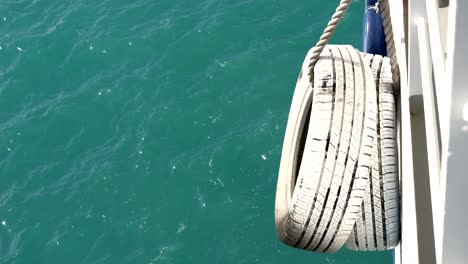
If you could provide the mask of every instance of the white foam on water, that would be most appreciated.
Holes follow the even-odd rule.
[[[179,234],[186,230],[187,226],[183,223],[180,223],[178,229],[176,233]]]
[[[199,203],[200,207],[204,208],[206,207],[206,203],[204,198],[203,195],[202,195],[199,187],[197,187],[197,199]]]
[[[222,181],[219,177],[216,177],[217,182],[218,182],[221,187],[224,187],[224,183]]]
[[[159,252],[159,255],[154,258],[150,263],[150,264],[157,263],[162,257],[163,259],[166,253],[169,248],[170,247],[165,246],[161,248]]]

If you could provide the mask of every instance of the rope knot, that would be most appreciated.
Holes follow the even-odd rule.
[[[380,13],[379,2],[378,0],[375,5],[376,6],[373,6],[369,7],[366,11],[366,13],[370,11],[371,10],[372,10],[376,13]]]

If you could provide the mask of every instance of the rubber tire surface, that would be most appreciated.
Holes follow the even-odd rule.
[[[378,122],[377,139],[374,143],[374,150],[372,156],[372,175],[366,190],[366,195],[362,204],[361,217],[357,222],[353,231],[346,244],[349,249],[362,251],[385,250],[391,249],[397,246],[400,240],[400,194],[398,170],[397,147],[396,108],[392,77],[391,68],[389,58],[368,54],[363,54],[367,63],[371,66],[375,79],[378,92]]]
[[[313,90],[308,81],[308,77],[302,73],[307,72],[311,51],[306,57],[296,86],[285,135],[278,179],[275,209],[275,221],[278,235],[281,241],[293,247],[322,252],[334,252],[344,244],[354,229],[355,223],[361,216],[361,209],[369,179],[374,138],[377,130],[377,97],[375,84],[372,72],[359,52],[351,46],[335,46],[329,45],[324,50],[314,69],[314,81]]]

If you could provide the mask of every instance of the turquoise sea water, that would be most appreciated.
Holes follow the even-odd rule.
[[[391,263],[391,253],[358,253],[342,250],[335,254],[317,254],[289,248],[277,241],[274,225],[274,195],[282,141],[294,85],[305,53],[315,42],[339,1],[231,0],[14,0],[2,0],[0,7],[0,263],[227,263]],[[361,46],[362,1],[355,1],[331,42]]]

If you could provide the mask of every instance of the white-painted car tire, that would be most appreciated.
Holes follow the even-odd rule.
[[[277,232],[281,241],[294,247],[321,252],[333,252],[338,250],[348,239],[354,228],[356,221],[361,218],[361,206],[364,200],[371,170],[374,138],[377,130],[377,94],[373,75],[363,56],[351,46],[335,46],[329,45],[324,50],[314,69],[314,83],[312,87],[306,74],[309,70],[310,50],[304,61],[294,94],[285,135],[278,179],[275,209],[275,220]]]
[[[372,175],[366,190],[366,195],[362,204],[361,217],[356,223],[354,230],[345,245],[350,249],[363,251],[382,250],[392,249],[397,246],[400,240],[400,194],[398,170],[397,145],[396,108],[390,62],[388,58],[377,55],[365,54],[364,56],[367,62],[371,66],[375,79],[378,92],[378,122],[377,139],[374,143],[374,149],[372,157]]]

